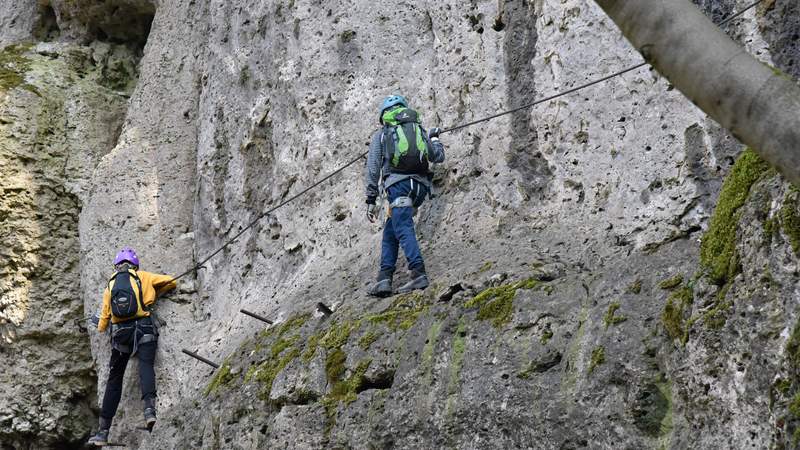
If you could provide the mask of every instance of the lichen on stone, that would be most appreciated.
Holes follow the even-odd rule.
[[[277,324],[263,331],[260,335],[261,341],[272,339],[267,356],[260,363],[249,368],[244,378],[244,382],[259,381],[263,386],[258,396],[263,400],[268,402],[273,383],[278,374],[290,363],[301,355],[301,351],[298,345],[300,334],[286,336],[300,328],[310,319],[310,314],[295,315],[281,324]],[[263,342],[257,342],[256,350],[263,346]]]
[[[336,361],[330,372],[326,371],[328,376],[335,375],[334,379],[329,378],[329,382],[332,386],[330,392],[325,396],[320,401],[326,411],[327,421],[324,432],[327,437],[336,423],[336,414],[340,403],[348,405],[357,399],[357,394],[364,384],[365,380],[364,376],[372,361],[368,358],[361,361],[349,377],[345,379],[341,379],[345,371],[341,354],[333,357]],[[339,367],[339,360],[341,360],[341,367]],[[333,353],[341,352],[339,349]]]
[[[519,289],[534,289],[539,283],[536,279],[531,278],[515,283],[488,288],[464,304],[468,308],[478,307],[477,320],[491,320],[494,327],[500,328],[511,320],[513,313],[513,301]]]
[[[6,47],[0,51],[0,91],[8,91],[18,87],[21,87],[34,93],[41,96],[35,87],[25,82],[25,73],[30,70],[31,63],[30,59],[23,54],[30,49],[30,45],[12,45]]]
[[[739,210],[748,198],[751,187],[761,176],[769,170],[770,166],[751,149],[746,149],[737,160],[723,184],[719,199],[711,220],[708,230],[702,238],[700,257],[701,264],[707,269],[712,280],[718,285],[722,285],[732,278],[738,270],[738,258],[736,254],[736,233],[738,228]]]
[[[684,344],[688,338],[688,327],[685,323],[685,314],[690,308],[693,302],[694,296],[692,289],[686,286],[684,286],[674,292],[669,296],[661,317],[664,328],[667,333],[673,340],[678,339]]]
[[[615,301],[610,304],[608,308],[606,313],[603,318],[603,322],[606,329],[610,326],[618,324],[623,322],[627,320],[627,317],[620,315],[616,315],[616,311],[621,307],[620,303]]]
[[[588,369],[588,373],[590,374],[600,365],[605,363],[605,346],[597,346],[592,352]]]
[[[548,327],[547,326],[543,332],[540,338],[540,342],[542,345],[546,345],[553,336],[554,334],[552,330]]]
[[[370,330],[362,335],[359,339],[358,343],[360,348],[365,351],[369,349],[372,344],[379,338],[379,334],[374,330]]]
[[[392,304],[389,308],[378,314],[366,316],[366,320],[374,324],[384,324],[392,331],[407,330],[411,328],[424,313],[428,311],[430,305],[424,296],[419,293],[416,292],[399,296]]]
[[[800,196],[793,188],[784,198],[784,203],[780,211],[781,223],[782,230],[786,235],[791,246],[796,255],[800,256],[800,214],[797,212],[800,207]]]
[[[659,283],[659,288],[666,290],[670,290],[675,288],[683,283],[683,274],[678,274],[674,276],[664,280]]]
[[[205,396],[215,393],[222,387],[231,383],[235,377],[231,372],[231,368],[229,360],[226,360],[217,371],[204,392]]]
[[[642,286],[642,280],[638,277],[634,282],[627,286],[626,291],[628,293],[634,294],[638,294],[641,292]]]
[[[459,321],[457,329],[454,336],[452,345],[450,367],[448,381],[448,393],[454,395],[459,384],[459,377],[466,349],[466,323],[463,317]]]

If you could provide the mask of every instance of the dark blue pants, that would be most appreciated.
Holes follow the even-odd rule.
[[[383,232],[380,273],[390,274],[394,273],[401,245],[407,261],[409,270],[424,270],[424,262],[419,247],[415,232],[413,217],[413,207],[401,207],[392,209],[391,217],[387,219]],[[421,183],[414,181],[412,191],[412,179],[406,179],[390,186],[387,190],[389,204],[400,196],[408,196],[412,198],[415,207],[419,207],[424,201],[425,197],[428,193],[427,188]]]
[[[122,352],[114,348],[111,355],[109,376],[102,404],[101,417],[112,420],[117,411],[121,398],[124,374],[131,354]],[[157,346],[157,340],[138,345],[136,355],[139,360],[139,380],[143,400],[156,398],[156,386],[154,366]],[[154,333],[150,319],[141,319],[145,324],[134,331],[140,334],[139,339],[145,333]],[[119,342],[123,345],[133,345],[133,335],[123,338],[125,342]]]

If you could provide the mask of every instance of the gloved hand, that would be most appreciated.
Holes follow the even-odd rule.
[[[377,206],[374,202],[370,204],[368,202],[367,207],[366,215],[369,222],[373,223],[377,220],[378,212],[378,208]]]
[[[438,138],[442,131],[440,128],[436,127],[435,127],[429,130],[429,137],[431,140],[435,139],[439,139]]]
[[[91,323],[96,327],[98,326],[100,318],[98,313],[95,313],[90,319]]]

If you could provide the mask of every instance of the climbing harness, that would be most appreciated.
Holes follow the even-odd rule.
[[[397,197],[390,205],[391,209],[403,207],[413,207],[413,201],[410,197],[406,196],[400,196],[402,197]]]
[[[158,330],[152,317],[144,317],[136,320],[113,324],[111,327],[111,337],[112,347],[122,353],[134,355],[138,352],[139,346],[148,343],[157,341],[158,335]]]

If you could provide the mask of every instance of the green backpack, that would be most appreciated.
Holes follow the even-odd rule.
[[[395,108],[384,113],[382,117],[384,127],[382,141],[384,145],[384,151],[389,163],[390,172],[402,174],[416,174],[425,175],[429,174],[428,153],[428,147],[421,128],[418,113],[410,108]]]

